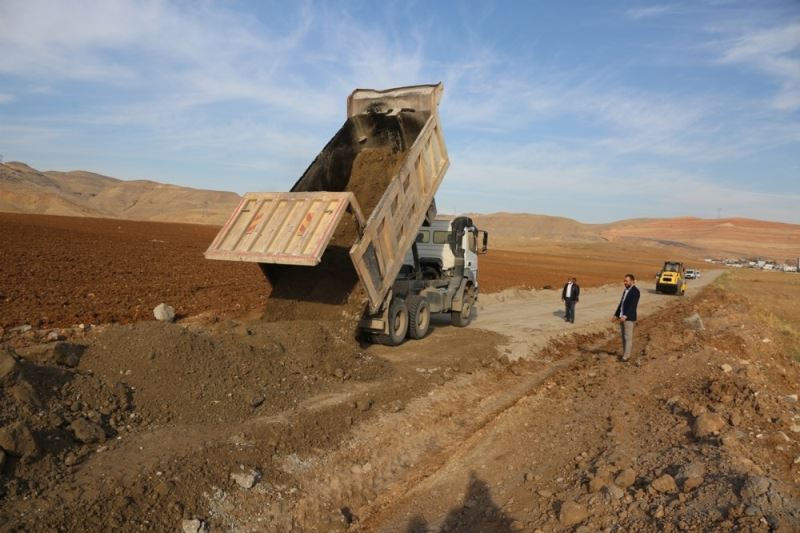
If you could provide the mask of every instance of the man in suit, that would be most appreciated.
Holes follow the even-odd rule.
[[[579,301],[580,289],[574,276],[567,281],[563,288],[561,298],[565,303],[565,321],[574,323],[575,317],[575,304]]]
[[[623,349],[622,361],[629,361],[631,354],[634,332],[634,328],[637,318],[637,310],[640,294],[639,290],[635,285],[635,278],[633,274],[626,274],[624,278],[624,290],[619,304],[616,309],[613,320],[619,322]]]

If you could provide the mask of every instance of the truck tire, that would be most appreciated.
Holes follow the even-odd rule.
[[[389,333],[374,336],[374,339],[377,343],[389,346],[397,346],[403,342],[408,331],[409,325],[409,313],[405,301],[400,298],[394,298],[390,305],[387,319],[389,326]]]
[[[406,306],[408,310],[409,319],[408,328],[408,337],[416,340],[424,338],[427,334],[429,330],[431,317],[430,308],[428,302],[424,297],[417,295],[410,295],[406,300]]]
[[[471,313],[475,297],[474,290],[470,285],[465,291],[462,309],[458,311],[455,310],[451,311],[451,322],[454,326],[461,327],[465,327],[469,325],[471,321]]]

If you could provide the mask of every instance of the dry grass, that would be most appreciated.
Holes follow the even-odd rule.
[[[716,282],[725,289],[732,290],[746,297],[758,311],[757,317],[764,322],[770,330],[775,332],[777,337],[774,341],[778,343],[788,356],[796,362],[800,362],[800,274],[746,270],[728,272]]]

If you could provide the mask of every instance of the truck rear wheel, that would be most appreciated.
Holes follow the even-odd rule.
[[[406,306],[408,310],[409,319],[408,330],[408,337],[412,339],[421,339],[425,337],[429,331],[431,314],[428,302],[424,297],[417,295],[411,295],[406,300]]]
[[[390,305],[387,319],[389,331],[388,334],[374,335],[375,342],[389,346],[397,346],[403,342],[409,329],[409,313],[405,301],[400,298],[394,298]]]

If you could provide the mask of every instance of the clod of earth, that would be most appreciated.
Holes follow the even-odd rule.
[[[659,492],[670,493],[677,492],[677,486],[673,477],[668,474],[665,474],[652,481],[651,486],[653,489]]]
[[[77,440],[86,444],[105,442],[106,436],[105,431],[99,425],[84,418],[78,418],[70,424],[70,428]]]
[[[719,414],[706,412],[699,415],[695,420],[693,428],[693,433],[696,438],[705,438],[710,436],[719,435],[720,431],[724,428],[726,424],[724,419]]]
[[[562,526],[567,527],[582,523],[588,516],[588,512],[585,506],[579,503],[571,501],[567,501],[562,503],[559,515],[559,520]]]
[[[22,422],[16,422],[0,429],[0,447],[11,455],[28,459],[35,458],[39,453],[39,446],[34,436],[28,426]]]

